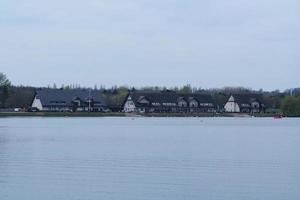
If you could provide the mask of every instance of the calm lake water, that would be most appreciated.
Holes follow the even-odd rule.
[[[255,118],[79,118],[0,118],[0,200],[18,200],[22,199],[35,200],[186,200],[290,200],[300,198],[300,119],[284,119],[280,120]]]

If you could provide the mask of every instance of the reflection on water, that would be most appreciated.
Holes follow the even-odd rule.
[[[0,200],[25,199],[58,199],[62,200],[79,199],[92,199],[141,200],[145,199],[170,200],[196,200],[200,199],[221,200],[241,199],[246,200],[262,200],[269,199],[276,200],[297,199],[300,195],[300,119],[290,119],[278,120],[270,119],[204,118],[137,118],[133,121],[129,118],[0,118]]]

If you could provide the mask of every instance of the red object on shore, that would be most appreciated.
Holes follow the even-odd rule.
[[[274,119],[282,119],[284,117],[283,114],[278,114],[274,116]]]

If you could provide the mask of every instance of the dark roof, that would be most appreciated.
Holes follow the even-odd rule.
[[[236,102],[241,105],[242,104],[249,104],[254,101],[258,101],[259,103],[263,104],[263,98],[261,94],[234,94],[230,95],[233,96],[235,100],[235,102]]]
[[[159,104],[166,103],[173,103],[177,104],[179,100],[183,99],[184,100],[188,103],[189,101],[193,99],[197,101],[199,103],[209,103],[214,105],[215,107],[215,103],[211,95],[206,94],[188,93],[180,93],[164,91],[160,92],[141,92],[137,91],[139,92],[132,92],[128,95],[132,98],[136,106],[139,106],[139,99],[140,101],[142,97],[143,98],[147,100],[151,103],[161,103]]]
[[[103,98],[105,99],[106,105],[110,108],[118,108],[116,107],[122,108],[124,104],[125,100],[126,102],[127,93],[126,95],[112,94],[103,94]]]
[[[36,93],[36,97],[39,98],[43,106],[58,105],[60,105],[71,106],[74,99],[79,99],[84,102],[86,102],[89,98],[89,90],[87,89],[72,89],[68,90],[56,89],[43,89],[41,90],[37,90]],[[101,95],[101,91],[99,90],[91,90],[90,93],[90,97],[97,106],[105,106],[105,103]]]

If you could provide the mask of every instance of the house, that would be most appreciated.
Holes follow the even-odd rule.
[[[215,104],[211,95],[203,94],[183,94],[170,91],[147,92],[137,91],[129,93],[127,98],[124,104],[124,112],[144,112],[148,113],[159,112],[174,112],[172,113],[180,112],[187,113],[212,112],[216,112]]]
[[[229,98],[224,107],[225,112],[240,113],[256,113],[265,112],[265,105],[263,102],[263,100],[262,95],[256,94],[231,94]]]
[[[64,90],[62,89],[42,89],[36,91],[31,107],[36,108],[40,111],[61,112],[77,112],[75,111],[82,112],[86,111],[97,112],[104,111],[107,109],[104,101],[101,95],[101,91],[97,90],[77,89]]]

